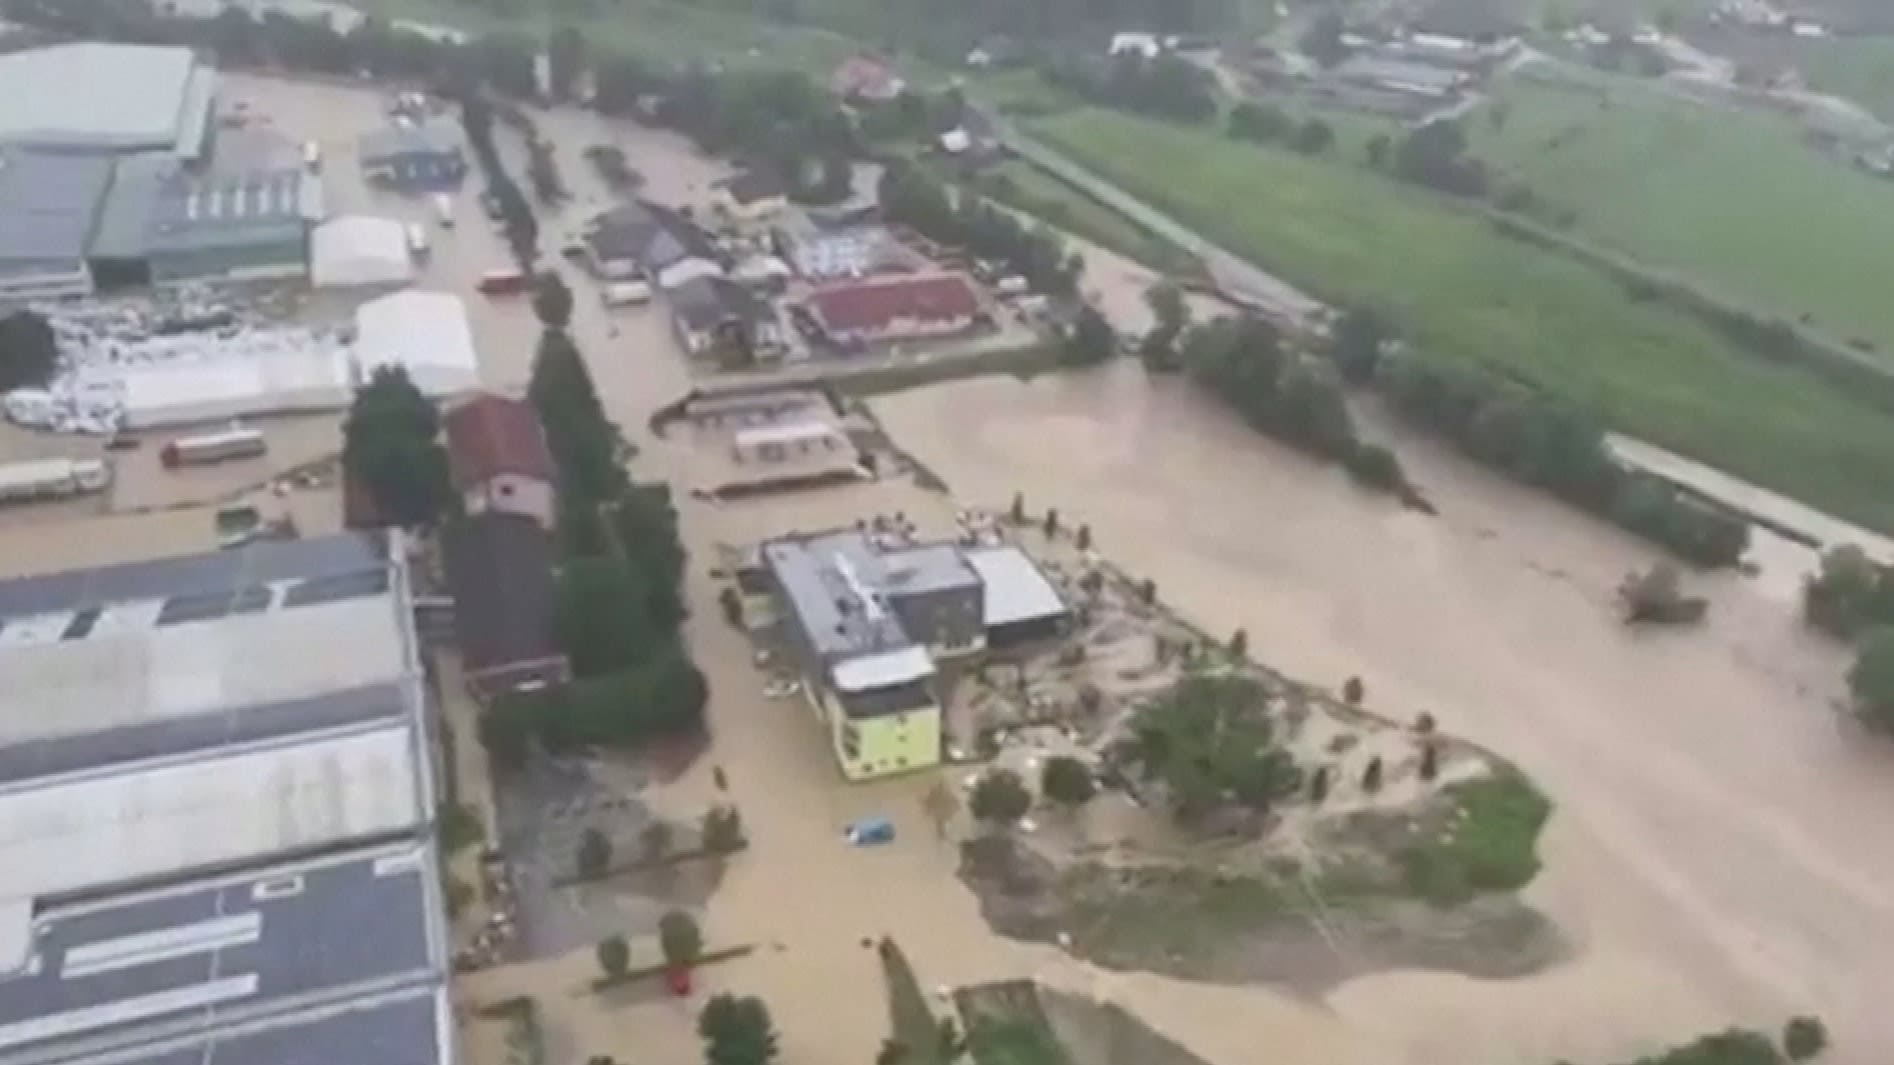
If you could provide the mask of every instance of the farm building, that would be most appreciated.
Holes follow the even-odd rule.
[[[98,154],[163,151],[188,162],[209,155],[217,72],[201,64],[189,48],[85,42],[77,42],[0,55],[0,144],[73,153]]]
[[[804,305],[827,336],[837,344],[854,345],[895,342],[957,334],[974,326],[983,312],[978,296],[968,278],[959,274],[884,277],[823,288],[810,295]]]
[[[563,683],[570,678],[570,667],[555,638],[553,612],[556,590],[553,573],[554,555],[551,534],[530,516],[492,511],[454,521],[443,532],[443,549],[449,585],[455,600],[455,625],[468,684],[476,696],[486,700],[523,688]]]
[[[555,473],[546,438],[533,406],[528,401],[484,394],[446,412],[444,424],[452,480],[467,513],[506,512],[528,516],[550,530],[555,520]]]
[[[424,395],[437,400],[478,389],[480,382],[478,359],[464,302],[455,294],[409,289],[366,302],[356,310],[355,370],[363,382],[383,366],[401,366]]]
[[[589,264],[596,275],[606,280],[623,280],[644,276],[666,291],[696,278],[719,277],[725,272],[722,258],[700,228],[677,212],[651,203],[635,202],[620,205],[595,217],[584,236]]]
[[[747,352],[758,359],[782,355],[785,343],[782,325],[769,305],[736,283],[717,277],[698,277],[678,286],[669,296],[674,331],[685,351],[692,356]]]
[[[458,132],[445,122],[429,122],[419,125],[391,126],[362,135],[358,144],[363,176],[370,181],[405,190],[442,190],[458,187],[468,169],[462,140]]]

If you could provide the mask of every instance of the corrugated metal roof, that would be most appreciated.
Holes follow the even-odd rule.
[[[111,181],[112,161],[106,158],[19,151],[0,152],[0,260],[27,263],[73,262],[83,259],[93,226]]]
[[[1067,612],[1067,607],[1057,590],[1028,556],[1014,545],[968,550],[966,560],[978,574],[984,586],[984,624],[989,627],[1059,617]]]
[[[0,142],[112,151],[143,149],[174,150],[196,130],[200,137],[214,82],[199,77],[196,59],[188,48],[80,42],[0,56]]]

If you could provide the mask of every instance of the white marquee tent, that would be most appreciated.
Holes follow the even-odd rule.
[[[226,420],[249,415],[329,411],[349,405],[351,393],[346,363],[334,349],[314,348],[305,351],[260,358],[160,364],[123,369],[119,377],[126,428],[138,429]]]
[[[358,382],[364,383],[382,366],[401,366],[423,394],[435,400],[480,388],[478,361],[465,305],[458,296],[448,293],[409,289],[366,302],[356,310],[357,337],[354,354]]]
[[[390,219],[356,215],[335,218],[316,227],[311,237],[311,277],[317,287],[333,287],[405,284],[412,279],[414,270],[403,223]]]

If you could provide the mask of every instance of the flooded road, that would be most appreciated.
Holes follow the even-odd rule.
[[[1598,1058],[1735,1022],[1771,1027],[1798,1010],[1823,1015],[1837,1036],[1836,1060],[1868,1063],[1894,1044],[1894,1025],[1873,991],[1894,977],[1894,841],[1878,826],[1894,798],[1894,748],[1864,738],[1832,707],[1846,664],[1843,652],[1802,630],[1791,604],[1735,574],[1691,581],[1714,602],[1708,624],[1699,632],[1629,633],[1615,622],[1611,594],[1624,573],[1655,559],[1648,547],[1377,422],[1442,514],[1424,518],[1356,491],[1342,474],[1254,435],[1177,379],[1151,381],[1129,361],[1095,374],[1032,381],[976,380],[884,398],[875,406],[891,433],[969,501],[1002,505],[1014,492],[1092,525],[1101,547],[1214,632],[1246,628],[1256,657],[1317,682],[1362,675],[1375,708],[1402,717],[1429,710],[1449,727],[1522,762],[1559,804],[1542,850],[1549,870],[1527,893],[1581,945],[1574,962],[1533,979],[1499,985],[1425,974],[1370,975],[1340,989],[1327,1004],[1419,1061]]]

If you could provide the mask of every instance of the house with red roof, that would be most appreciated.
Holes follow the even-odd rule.
[[[803,308],[832,342],[845,346],[859,346],[940,337],[961,333],[975,326],[986,314],[973,283],[964,274],[945,274],[883,276],[821,288],[806,298]]]
[[[532,518],[548,530],[555,522],[555,470],[541,425],[530,402],[485,393],[446,412],[445,427],[452,480],[467,514],[512,513]]]

